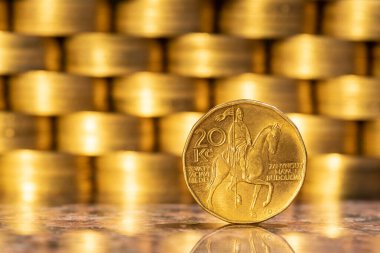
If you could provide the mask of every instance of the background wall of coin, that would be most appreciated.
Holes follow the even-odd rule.
[[[74,201],[128,204],[160,202],[190,202],[191,198],[184,187],[180,161],[183,145],[192,125],[205,111],[214,105],[238,98],[256,99],[276,106],[286,112],[299,128],[304,138],[309,155],[308,174],[300,198],[306,200],[361,198],[380,198],[380,1],[366,0],[337,0],[323,1],[301,0],[78,0],[0,0],[0,192],[2,201],[16,203],[65,203]]]

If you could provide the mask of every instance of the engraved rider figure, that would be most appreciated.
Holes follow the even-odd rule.
[[[242,178],[245,179],[246,177],[246,155],[248,146],[252,145],[252,140],[247,126],[243,121],[243,113],[241,109],[237,108],[234,120],[228,132],[228,137],[227,160],[234,168],[239,168],[242,173]]]

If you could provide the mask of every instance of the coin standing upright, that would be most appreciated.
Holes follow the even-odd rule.
[[[302,138],[295,125],[280,111],[274,107],[254,100],[236,100],[218,106],[212,109],[195,124],[190,133],[183,152],[183,159],[185,179],[192,194],[197,201],[205,210],[219,218],[228,222],[239,223],[252,223],[264,221],[278,214],[288,207],[299,191],[303,183],[306,169],[306,150]]]

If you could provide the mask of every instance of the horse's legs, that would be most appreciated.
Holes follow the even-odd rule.
[[[228,175],[229,173],[227,172],[229,172],[228,168],[226,169],[221,166],[220,165],[218,161],[216,161],[214,165],[215,167],[215,177],[213,182],[211,186],[210,187],[207,199],[207,205],[211,208],[213,208],[212,201],[213,196],[215,191],[218,187]]]
[[[268,182],[261,179],[256,179],[252,181],[253,184],[260,185],[264,185],[268,187],[268,191],[266,200],[263,203],[264,208],[266,206],[270,203],[272,196],[273,191],[273,187],[271,183]]]
[[[252,212],[254,208],[258,197],[258,194],[261,188],[261,185],[254,185],[254,189],[252,202],[251,203],[250,209]]]

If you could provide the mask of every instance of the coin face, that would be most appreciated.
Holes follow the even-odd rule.
[[[236,100],[218,106],[212,109],[195,124],[190,133],[184,148],[183,160],[185,179],[191,193],[197,201],[205,210],[223,220],[235,223],[251,223],[263,221],[276,215],[288,207],[299,191],[303,183],[306,169],[306,149],[300,134],[294,124],[280,111],[274,107],[252,100]]]
[[[211,253],[215,252],[222,253],[241,252],[239,253],[248,252],[267,252],[290,253],[295,253],[291,247],[282,237],[257,226],[247,225],[228,225],[203,237],[192,249],[191,253]]]

